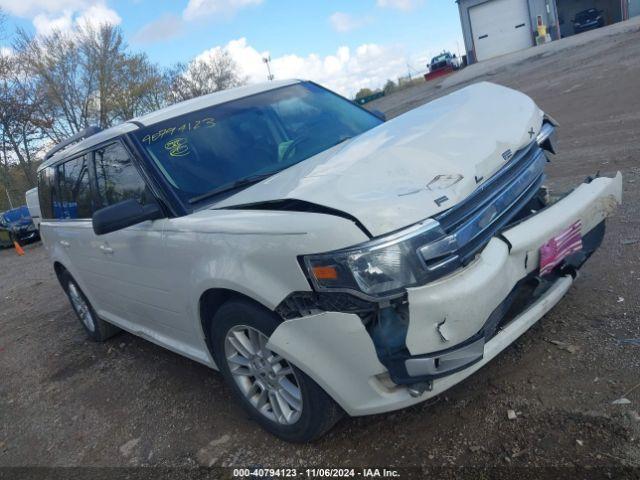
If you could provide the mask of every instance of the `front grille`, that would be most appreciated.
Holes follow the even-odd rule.
[[[470,262],[483,247],[524,209],[538,192],[544,180],[543,168],[546,162],[546,158],[541,148],[534,142],[520,151],[495,175],[461,203],[433,217],[448,235],[441,240],[419,249],[426,266],[429,270],[451,271]]]

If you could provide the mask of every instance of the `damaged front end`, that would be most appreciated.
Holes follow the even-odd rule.
[[[546,118],[536,140],[512,156],[502,168],[464,201],[418,225],[349,249],[301,257],[300,262],[314,288],[314,292],[296,292],[286,298],[275,310],[286,320],[327,312],[351,313],[359,317],[374,347],[376,357],[385,370],[377,379],[405,390],[409,396],[425,398],[424,392],[435,394],[468,375],[492,358],[534,323],[560,299],[583,264],[601,244],[605,230],[604,220],[621,200],[621,178],[591,178],[562,199],[554,198],[544,187],[544,166],[548,160],[545,151],[554,152],[555,122]],[[541,249],[553,239],[561,239],[570,226],[579,229],[579,243],[571,243],[571,250],[560,250],[554,263],[541,270]],[[367,413],[393,409],[393,406],[371,408]]]

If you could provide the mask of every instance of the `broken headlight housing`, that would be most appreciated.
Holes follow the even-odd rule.
[[[302,256],[301,260],[316,291],[336,291],[347,292],[369,299],[389,298],[401,293],[408,287],[425,284],[443,275],[435,269],[428,269],[425,264],[419,251],[431,242],[441,239],[446,235],[437,221],[430,219],[406,229],[359,245],[327,253]]]

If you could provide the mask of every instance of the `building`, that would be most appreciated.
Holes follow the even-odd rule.
[[[573,35],[573,20],[577,12],[591,8],[596,8],[603,11],[604,20],[606,25],[618,22],[640,13],[640,0],[455,0],[458,4],[468,63],[473,63],[527,48],[542,43]]]

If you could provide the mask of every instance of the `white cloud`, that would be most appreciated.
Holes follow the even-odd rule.
[[[366,44],[353,49],[342,45],[334,54],[323,56],[312,54],[302,56],[291,54],[272,58],[272,71],[276,79],[296,78],[313,80],[346,96],[353,96],[361,87],[376,88],[383,86],[387,79],[396,79],[406,73],[406,56],[402,48],[395,46],[384,46],[373,44]],[[218,46],[204,52],[196,58],[200,60],[204,60],[218,49],[226,49],[239,66],[241,73],[247,77],[250,83],[264,82],[267,78],[267,71],[262,59],[269,55],[268,51],[259,51],[249,44],[245,37],[232,41],[223,47]]]
[[[71,29],[73,22],[73,11],[67,11],[59,16],[50,16],[44,13],[36,15],[33,19],[33,24],[38,35],[47,35],[51,33],[55,30],[63,31],[67,31]]]
[[[63,14],[58,16],[51,16],[43,13],[36,15],[33,19],[33,24],[38,35],[47,35],[51,33],[55,30],[60,31],[70,31],[75,26],[82,29],[88,27],[97,28],[104,24],[119,25],[122,20],[115,10],[108,8],[105,4],[98,3],[89,6],[77,13],[69,10],[63,12]]]
[[[384,8],[390,8],[405,11],[409,11],[424,3],[424,0],[377,0],[377,6]]]
[[[140,43],[152,43],[169,40],[179,35],[183,30],[183,19],[170,14],[167,14],[145,25],[134,34],[133,41]]]
[[[56,14],[60,17],[59,12],[72,11],[78,10],[86,7],[89,2],[86,0],[0,0],[0,7],[5,10],[10,14],[22,17],[34,17],[39,14],[43,13]]]
[[[48,34],[55,30],[68,31],[75,27],[84,28],[88,26],[97,27],[103,24],[119,25],[122,20],[116,11],[108,7],[104,0],[0,0],[0,7],[4,9],[9,13],[20,17],[31,18],[37,34],[42,35]]]
[[[122,19],[115,10],[108,7],[103,3],[96,3],[81,11],[80,13],[76,18],[76,24],[81,28],[88,26],[94,27],[95,28],[105,24],[118,25],[122,22]]]
[[[334,12],[329,18],[329,20],[333,29],[338,32],[348,32],[359,28],[364,26],[372,20],[368,17],[360,18],[355,18],[349,14],[342,12]]]
[[[190,0],[183,13],[184,20],[195,20],[216,15],[228,17],[232,15],[238,10],[247,7],[261,4],[264,0]]]

